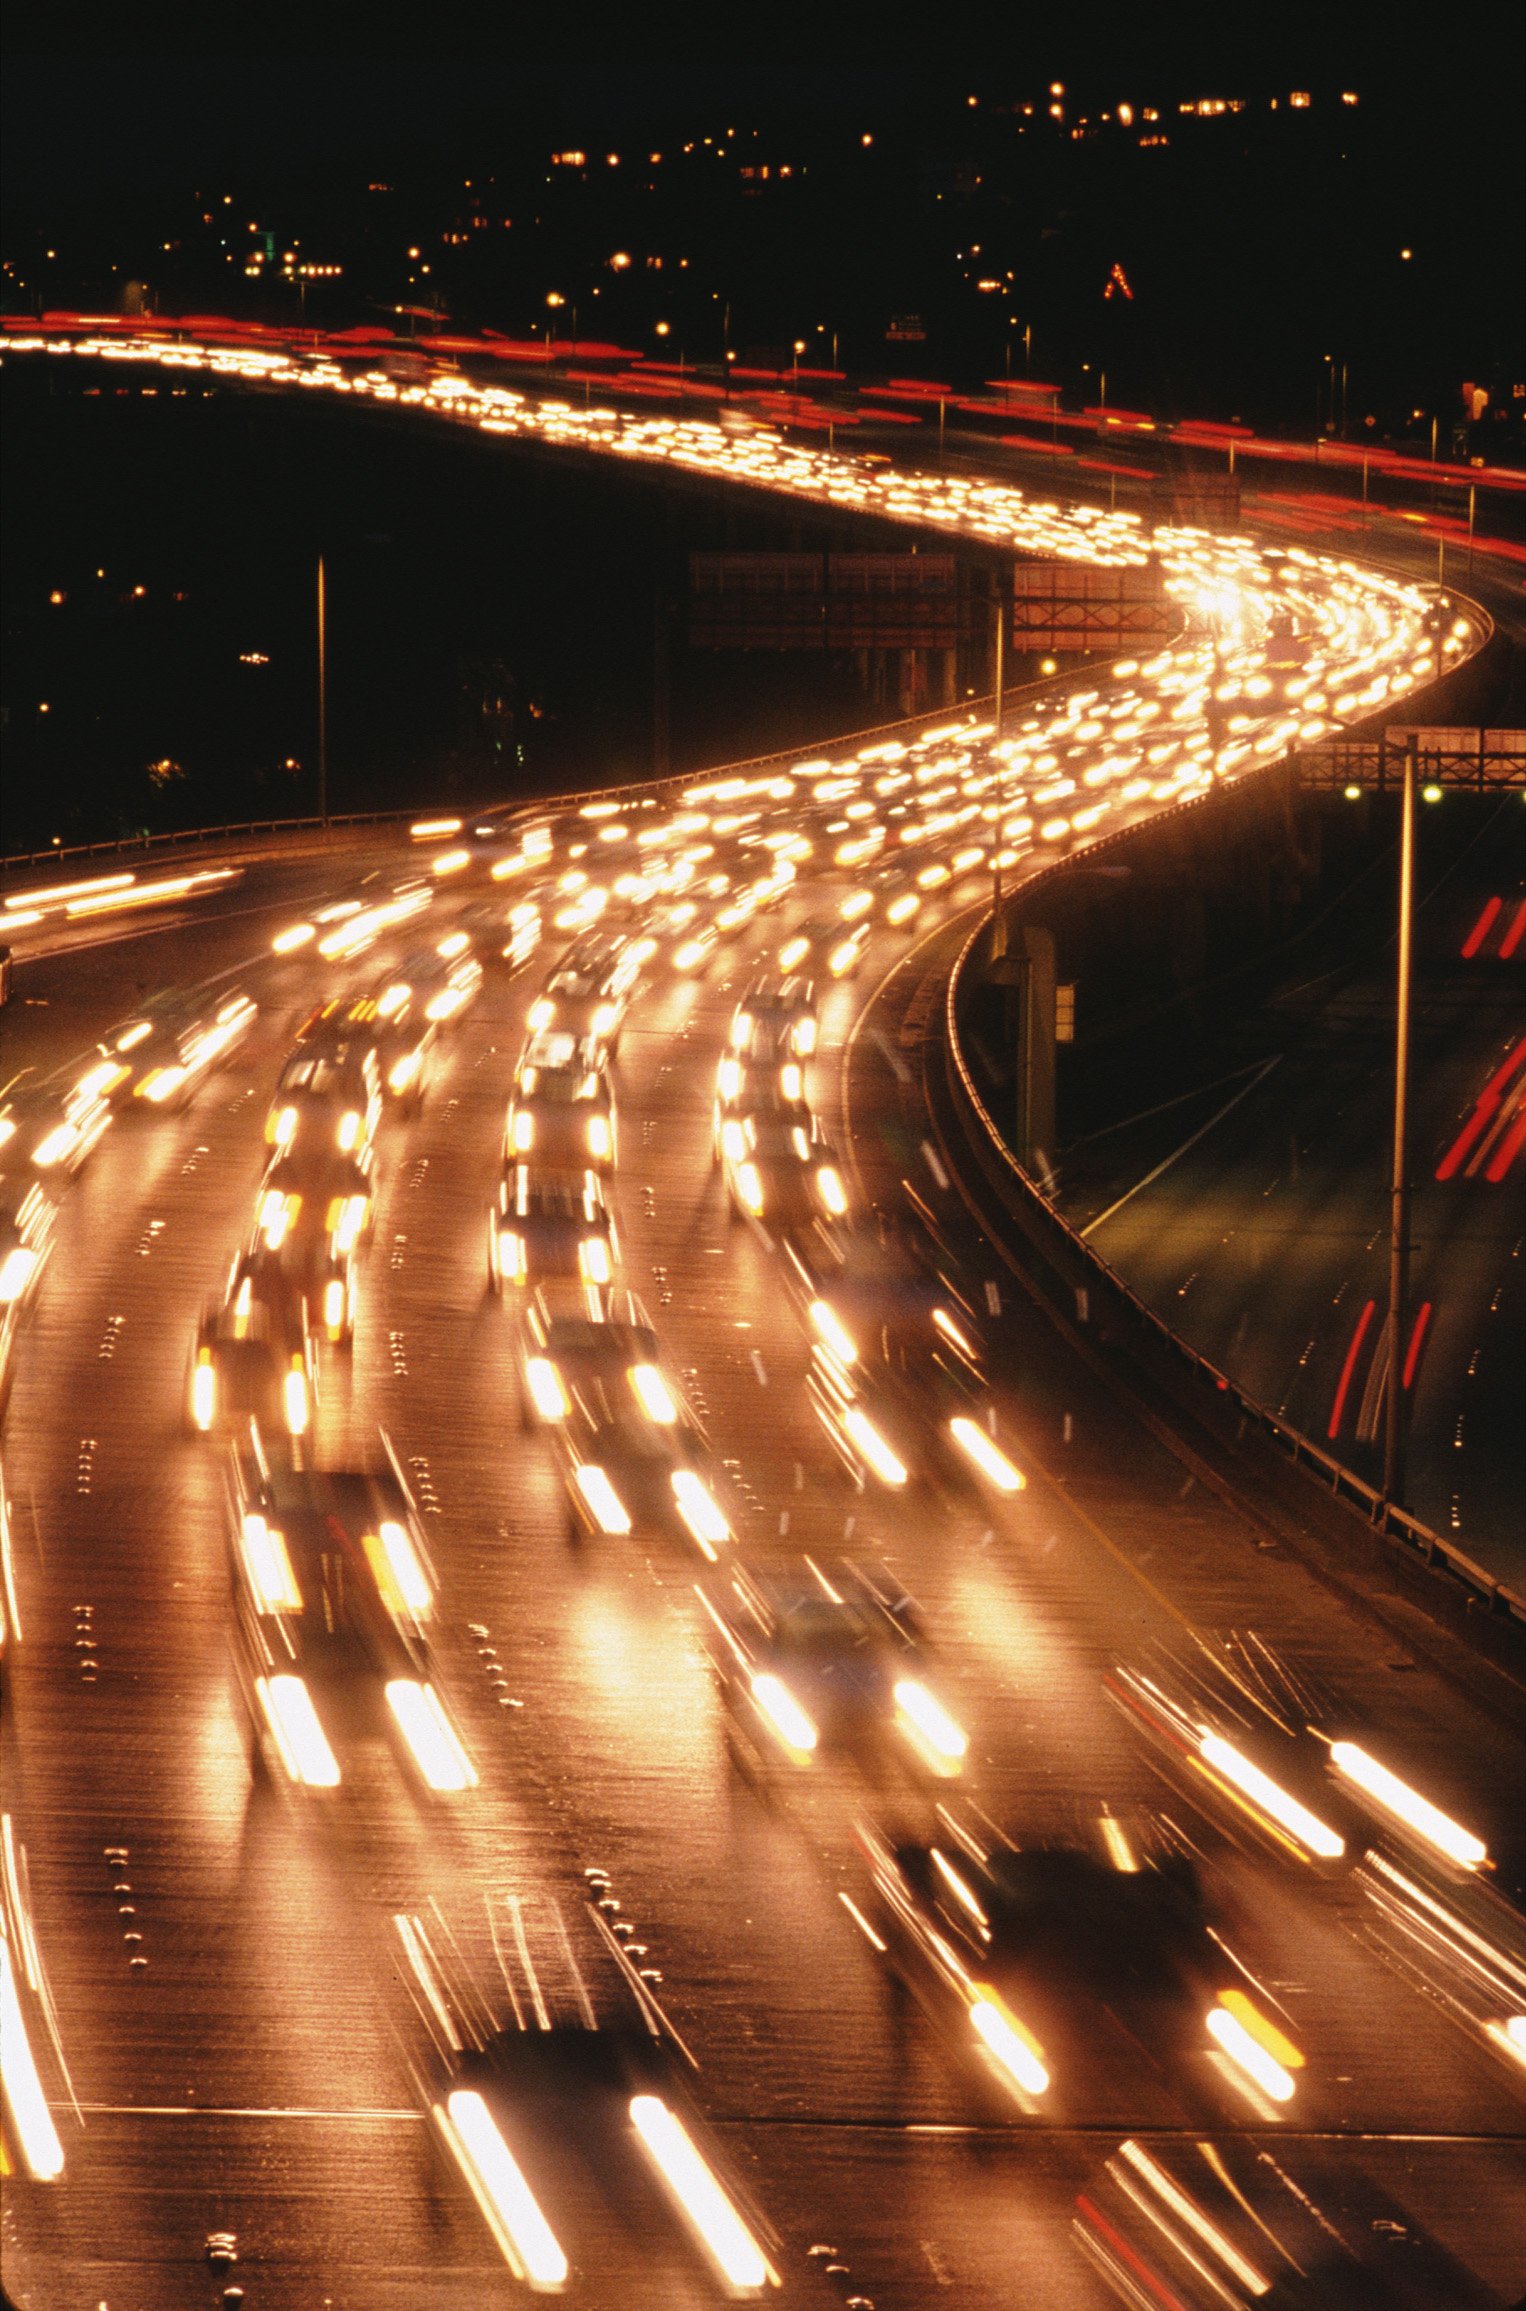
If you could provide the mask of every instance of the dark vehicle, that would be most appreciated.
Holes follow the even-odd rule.
[[[506,1159],[554,1169],[592,1168],[602,1172],[613,1168],[616,1151],[614,1095],[602,1046],[552,1030],[535,1034],[527,1041],[518,1064],[506,1121],[504,1151]]]
[[[835,1751],[873,1763],[890,1751],[942,1780],[959,1775],[968,1752],[968,1738],[927,1681],[924,1637],[913,1601],[890,1576],[847,1564],[824,1569],[808,1558],[797,1572],[743,1572],[701,1594],[710,1623],[709,1651],[727,1713],[733,1749],[750,1771],[768,1771],[781,1761],[800,1769]]]
[[[188,1377],[188,1415],[194,1432],[247,1434],[251,1421],[269,1447],[281,1443],[298,1452],[311,1430],[317,1394],[316,1366],[303,1295],[277,1268],[254,1263],[246,1253],[235,1264],[223,1302],[205,1315],[198,1326]]]
[[[838,1159],[813,1119],[802,1123],[783,1113],[766,1111],[725,1117],[720,1126],[720,1156],[724,1177],[734,1210],[754,1223],[766,1241],[810,1236],[847,1216],[848,1196]]]
[[[590,1898],[585,1916],[568,1922],[554,1902],[510,1895],[491,1907],[492,1956],[479,1976],[462,1954],[462,1937],[435,1916],[396,1914],[399,1971],[410,2010],[410,2064],[419,2101],[448,2167],[465,2182],[513,2276],[537,2291],[558,2292],[575,2272],[591,2280],[613,2221],[625,2235],[623,2250],[670,2288],[673,2302],[692,2300],[692,2264],[730,2301],[778,2286],[768,2233],[728,2175],[686,2091],[690,2058],[640,1971]],[[607,1883],[591,1872],[592,1889],[604,1895]]]
[[[300,1471],[265,1456],[256,1444],[235,1451],[232,1484],[232,1555],[238,1663],[262,1756],[277,1783],[326,1790],[342,1783],[345,1756],[362,1744],[385,1738],[430,1792],[455,1794],[476,1786],[478,1776],[437,1686],[429,1640],[436,1609],[435,1584],[413,1502],[394,1459],[382,1471]]]
[[[488,1228],[489,1279],[493,1289],[551,1282],[572,1282],[597,1288],[611,1284],[619,1254],[615,1228],[597,1173],[590,1169],[562,1173],[534,1172],[522,1161],[506,1163]]]
[[[304,1295],[309,1326],[333,1343],[352,1338],[355,1312],[354,1257],[371,1223],[373,1203],[370,1157],[344,1156],[321,1149],[308,1156],[278,1155],[269,1166],[258,1196],[255,1227],[247,1249],[256,1278],[273,1270]]]
[[[523,1312],[520,1329],[520,1394],[523,1425],[558,1425],[570,1416],[574,1391],[581,1394],[599,1382],[617,1396],[622,1383],[631,1393],[632,1400],[666,1418],[675,1398],[660,1369],[658,1340],[636,1297],[586,1286],[579,1292],[570,1287],[536,1291]]]
[[[731,1521],[718,1496],[713,1457],[700,1426],[676,1388],[654,1363],[626,1370],[587,1368],[569,1388],[569,1415],[557,1429],[574,1531],[610,1535],[688,1539],[712,1564],[733,1538]]]
[[[1041,2108],[1055,2083],[1082,2101],[1099,2066],[1139,2045],[1207,2107],[1221,2107],[1231,2087],[1265,2120],[1292,2100],[1305,2058],[1271,2011],[1268,1995],[1239,1966],[1209,1918],[1193,1862],[1150,1824],[1142,1831],[1108,1814],[1098,1821],[1097,1851],[1080,1845],[1016,1847],[969,1833],[946,1814],[938,1843],[894,1843],[876,1831],[862,1833],[874,1869],[874,1922],[887,1962],[962,2061],[1027,2109]]]
[[[648,942],[591,930],[573,943],[552,972],[528,1011],[527,1023],[532,1034],[551,1029],[617,1052],[624,1012],[635,991],[650,950]]]

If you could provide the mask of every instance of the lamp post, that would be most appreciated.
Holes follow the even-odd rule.
[[[1392,1161],[1387,1376],[1383,1479],[1383,1498],[1388,1506],[1398,1505],[1404,1486],[1403,1333],[1408,1293],[1409,1235],[1408,1092],[1417,738],[1411,733],[1405,744],[1402,792],[1396,994],[1395,1075]]]

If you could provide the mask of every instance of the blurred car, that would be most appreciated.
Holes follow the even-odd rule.
[[[284,1465],[252,1444],[233,1453],[231,1541],[237,1660],[261,1758],[277,1785],[328,1790],[342,1783],[345,1757],[384,1739],[429,1792],[458,1793],[477,1786],[478,1775],[439,1688],[430,1650],[437,1589],[411,1496],[392,1455],[382,1470],[317,1471]]]
[[[1322,1755],[1270,1716],[1251,1713],[1238,1689],[1231,1697],[1193,1664],[1152,1660],[1144,1670],[1121,1662],[1104,1676],[1104,1690],[1145,1742],[1158,1773],[1233,1837],[1327,1877],[1341,1873],[1358,1858],[1366,1842],[1360,1813],[1324,1776]]]
[[[561,1281],[601,1287],[612,1283],[619,1257],[618,1238],[598,1174],[591,1169],[559,1173],[535,1170],[521,1161],[506,1162],[488,1227],[489,1278],[493,1289]]]
[[[1169,2305],[1176,2311],[1437,2311],[1482,2311],[1496,2300],[1364,2176],[1354,2178],[1348,2168],[1332,2178],[1330,2191],[1304,2162],[1294,2170],[1255,2144],[1230,2137],[1204,2143],[1125,2140],[1101,2172],[1077,2197],[1073,2237],[1083,2258],[1131,2311]]]
[[[104,1055],[86,1065],[72,1082],[57,1077],[44,1084],[22,1086],[12,1093],[0,1115],[0,1143],[6,1163],[18,1172],[23,1165],[54,1176],[71,1175],[79,1169],[113,1121],[116,1096],[131,1077],[131,1066],[116,1056]]]
[[[829,1223],[840,1222],[848,1213],[847,1191],[837,1157],[812,1118],[807,1124],[777,1112],[726,1116],[719,1129],[722,1172],[735,1210],[758,1225],[766,1239],[808,1235]]]
[[[982,1824],[978,1837],[945,1814],[936,1841],[894,1841],[875,1829],[860,1833],[874,1871],[871,1922],[887,1963],[965,2064],[1028,2110],[1039,2109],[1058,2079],[1083,2101],[1080,2081],[1111,2062],[1109,2042],[1119,2030],[1174,2076],[1179,2091],[1203,2109],[1220,2107],[1229,2088],[1266,2122],[1293,2100],[1305,2059],[1268,1994],[1237,1962],[1207,1911],[1194,1862],[1169,1840],[1108,1814],[1098,1817],[1096,1845],[1007,1844]]]
[[[720,1482],[705,1434],[681,1393],[655,1362],[619,1367],[606,1360],[586,1367],[568,1387],[568,1414],[554,1430],[562,1459],[574,1534],[686,1539],[711,1563],[733,1539],[732,1522],[720,1497]]]
[[[512,2274],[535,2291],[560,2292],[575,2272],[593,2285],[616,2224],[623,2261],[634,2256],[674,2303],[693,2299],[691,2266],[727,2300],[754,2296],[780,2284],[768,2232],[728,2174],[687,2092],[688,2056],[651,1989],[651,1971],[638,1968],[591,1900],[582,1922],[543,1897],[510,1896],[491,1910],[492,1971],[473,1972],[460,1935],[435,1915],[396,1914],[399,1971],[410,2009],[410,2066],[421,2107],[449,2170],[464,2180]]]
[[[810,1558],[790,1572],[744,1571],[700,1594],[709,1620],[709,1651],[728,1718],[733,1747],[752,1769],[768,1770],[781,1761],[804,1768],[832,1750],[871,1759],[893,1749],[940,1779],[960,1774],[968,1751],[968,1738],[928,1682],[923,1636],[915,1605],[895,1580],[851,1564],[822,1567]]]
[[[601,1044],[577,1041],[570,1035],[552,1029],[529,1037],[517,1066],[505,1127],[504,1154],[508,1160],[533,1162],[537,1168],[612,1170],[616,1154],[615,1096]]]
[[[873,934],[868,919],[846,924],[840,916],[810,918],[782,941],[777,952],[778,970],[787,975],[809,970],[825,970],[832,978],[841,979],[854,974]]]
[[[164,1028],[139,1051],[136,1063],[139,1069],[133,1084],[133,1096],[159,1106],[176,1107],[188,1100],[197,1086],[243,1042],[254,1024],[258,1009],[252,999],[240,991],[232,991],[207,1013]]]
[[[256,1275],[273,1267],[304,1295],[310,1326],[332,1342],[349,1340],[354,1330],[354,1258],[372,1221],[373,1195],[370,1159],[315,1150],[307,1156],[277,1155],[269,1166],[257,1197],[255,1225],[248,1248]]]
[[[50,1247],[58,1209],[45,1183],[24,1169],[0,1173],[0,1414],[5,1408],[13,1375],[13,1361],[18,1334],[38,1288]]]
[[[670,1396],[661,1372],[659,1342],[637,1297],[585,1285],[579,1292],[567,1287],[537,1290],[529,1299],[520,1318],[519,1350],[521,1415],[524,1426],[560,1424],[570,1416],[573,1393],[601,1380],[617,1394],[622,1378],[637,1398],[664,1410]]]
[[[780,1061],[790,1056],[806,1060],[814,1054],[819,1036],[813,982],[802,976],[763,975],[752,982],[735,1012],[728,1033],[728,1049],[745,1060]]]
[[[311,1431],[317,1395],[317,1372],[303,1294],[278,1268],[254,1265],[246,1254],[236,1262],[222,1304],[202,1316],[193,1346],[187,1388],[187,1408],[192,1431],[247,1433],[251,1421],[271,1447],[282,1443],[299,1452]]]
[[[806,1093],[806,1063],[792,1055],[781,1060],[745,1057],[727,1050],[718,1064],[713,1115],[713,1131],[716,1160],[721,1162],[726,1122],[769,1115],[810,1131],[812,1119]]]
[[[604,1045],[612,1054],[617,1052],[623,1018],[650,952],[647,941],[628,939],[624,934],[590,931],[572,943],[530,1006],[526,1021],[531,1034],[555,1028],[579,1041]]]
[[[283,1066],[265,1124],[265,1142],[284,1154],[294,1148],[332,1150],[349,1156],[371,1148],[382,1107],[382,1080],[375,1035],[368,1022],[358,1039],[351,1032],[300,1045]]]

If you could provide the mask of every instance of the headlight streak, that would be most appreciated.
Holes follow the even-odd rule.
[[[570,1401],[556,1367],[547,1357],[534,1356],[527,1359],[525,1369],[526,1385],[535,1413],[543,1422],[556,1423],[563,1421],[571,1410]]]
[[[574,1471],[574,1483],[601,1531],[610,1535],[626,1535],[632,1531],[632,1522],[629,1514],[605,1471],[596,1464],[579,1463]]]
[[[978,1985],[968,2007],[973,2031],[998,2064],[1028,2095],[1044,2095],[1052,2082],[1042,2057],[1042,2049],[995,1993]]]
[[[1234,2011],[1222,2002],[1210,2009],[1206,2017],[1206,2028],[1223,2052],[1274,2103],[1285,2104],[1293,2098],[1297,2086],[1290,2071]]]
[[[718,1547],[732,1539],[730,1527],[709,1489],[695,1472],[685,1469],[673,1471],[670,1481],[679,1514],[694,1540],[710,1561],[716,1562]]]
[[[1022,1474],[975,1420],[961,1414],[950,1419],[949,1430],[953,1441],[982,1474],[1004,1494],[1014,1494],[1024,1488],[1026,1481]]]
[[[1253,1808],[1309,1853],[1322,1860],[1334,1861],[1346,1854],[1345,1840],[1220,1735],[1199,1729],[1198,1748],[1203,1764],[1249,1802]]]
[[[449,1720],[432,1684],[409,1679],[392,1679],[385,1686],[385,1698],[418,1769],[430,1789],[438,1793],[453,1793],[478,1786],[479,1776]]]
[[[738,2291],[755,2292],[780,2281],[675,2113],[657,2096],[642,2094],[632,2097],[629,2106],[631,2120],[640,2141],[724,2282]]]
[[[1330,1764],[1336,1774],[1362,1791],[1380,1811],[1461,1868],[1471,1871],[1483,1867],[1489,1859],[1485,1843],[1445,1814],[1357,1745],[1341,1739],[1330,1744]]]
[[[8,1937],[0,1933],[0,2081],[15,2137],[28,2174],[36,2181],[56,2181],[66,2165],[63,2146],[54,2123],[28,2035],[18,1993]]]
[[[900,1679],[894,1685],[893,1692],[900,1728],[927,1762],[943,1774],[958,1773],[968,1752],[968,1737],[933,1694],[918,1679]]]
[[[283,1766],[290,1781],[317,1788],[333,1788],[341,1781],[340,1769],[303,1680],[296,1675],[286,1674],[255,1679],[255,1690]]]
[[[806,1763],[817,1751],[820,1735],[813,1721],[781,1678],[770,1670],[751,1673],[749,1681],[752,1698],[775,1737],[797,1763]]]
[[[569,2262],[481,2095],[474,2090],[457,2088],[433,2108],[437,2124],[463,2173],[499,2247],[516,2278],[542,2291],[560,2289],[569,2275]]]

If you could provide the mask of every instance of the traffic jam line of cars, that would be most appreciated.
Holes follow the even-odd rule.
[[[661,972],[695,979],[748,940],[755,964],[716,1061],[713,1152],[733,1214],[760,1239],[802,1328],[809,1410],[867,1505],[919,1485],[970,1487],[999,1520],[1025,1489],[1020,1452],[1002,1436],[983,1337],[956,1254],[920,1197],[894,1218],[863,1213],[809,1097],[821,1037],[817,997],[990,876],[1126,817],[1178,804],[1432,678],[1474,643],[1464,616],[1439,627],[1418,590],[1321,557],[1175,530],[1153,536],[1187,627],[1172,646],[1052,696],[996,732],[973,716],[843,755],[544,812],[505,847],[504,830],[420,822],[420,872],[334,900],[272,941],[342,983],[380,948],[396,965],[310,1009],[274,1087],[252,1224],[191,1346],[186,1418],[226,1446],[236,1657],[260,1763],[283,1787],[332,1792],[355,1745],[383,1740],[432,1796],[464,1796],[479,1776],[435,1659],[440,1592],[413,1493],[388,1438],[371,1467],[324,1469],[314,1446],[324,1369],[352,1340],[387,1109],[416,1110],[489,962],[521,969],[549,938],[560,952],[528,1007],[487,1226],[487,1283],[514,1303],[514,1381],[523,1425],[550,1438],[577,1534],[677,1541],[703,1560],[697,1605],[729,1748],[748,1779],[787,1784],[836,1760],[890,1762],[922,1805],[922,1835],[862,1823],[863,1882],[844,1902],[880,1962],[911,1991],[963,2068],[1016,2114],[1061,2109],[1085,2072],[1094,2018],[1118,2013],[1171,2064],[1204,2127],[1236,2108],[1267,2124],[1290,2106],[1308,2061],[1288,2018],[1229,1948],[1212,1896],[1214,1833],[1300,1871],[1350,1880],[1387,1954],[1521,2083],[1526,2079],[1526,1968],[1516,1916],[1490,1892],[1484,1847],[1342,1726],[1214,1666],[1117,1664],[1106,1685],[1202,1836],[1167,1813],[1099,1813],[1087,1842],[1022,1844],[978,1812],[970,1749],[915,1602],[867,1549],[747,1562],[741,1505],[625,1274],[614,1197],[620,1173],[616,1061],[628,1007]],[[493,1938],[507,2000],[462,1976],[419,1916],[396,1920],[401,1966],[423,2026],[419,2100],[514,2273],[553,2288],[575,2267],[547,2210],[592,2142],[639,2163],[726,2289],[751,2293],[778,2281],[766,2230],[724,2175],[681,2085],[686,2051],[594,1903],[589,1931],[609,1979],[595,1996],[559,1913]],[[1031,505],[1006,488],[873,470],[765,438],[526,401],[441,378],[400,398],[479,425],[677,463],[1030,550],[1138,561],[1148,543],[1131,520]],[[0,1316],[5,1364],[45,1268],[59,1191],[116,1119],[184,1104],[254,1025],[254,999],[226,989],[152,1004],[59,1081],[12,1095],[0,1115]],[[1081,2210],[1080,2243],[1129,2301],[1138,2270],[1212,2267],[1215,2302],[1256,2298],[1231,2218],[1204,2212],[1200,2183],[1126,2142]],[[24,1855],[4,1825],[5,2141],[39,2180],[64,2165],[32,2043],[58,2037],[29,1915]],[[280,359],[262,378],[396,398],[387,381]],[[94,350],[247,375],[230,354],[137,346]],[[559,2079],[586,2078],[581,2143],[556,2145]],[[7,1624],[19,1621],[6,1551]]]

